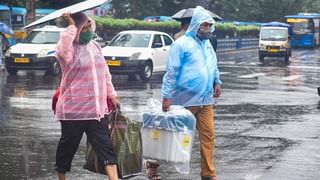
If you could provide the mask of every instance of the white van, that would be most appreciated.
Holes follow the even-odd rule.
[[[291,31],[292,33],[291,25],[283,23],[277,22],[273,22],[269,23],[263,24],[260,30],[259,43],[259,61],[263,61],[265,57],[284,57],[285,62],[288,62],[291,55],[291,50],[290,39]]]

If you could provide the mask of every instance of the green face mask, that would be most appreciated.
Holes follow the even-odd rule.
[[[80,32],[79,39],[79,43],[82,44],[88,44],[91,40],[93,37],[93,31],[87,31],[85,32]]]

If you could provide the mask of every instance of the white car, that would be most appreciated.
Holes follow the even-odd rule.
[[[58,75],[61,71],[59,64],[55,59],[54,54],[55,56],[55,49],[57,45],[60,36],[60,32],[65,30],[65,28],[59,28],[55,26],[45,26],[42,28],[38,28],[33,30],[28,34],[26,38],[19,43],[10,47],[7,51],[5,55],[5,67],[9,74],[16,74],[18,70],[45,70],[49,73],[54,75]]]
[[[139,30],[131,30],[129,31],[123,31],[117,34],[106,47],[103,48],[102,51],[110,70],[111,74],[118,74],[139,75],[141,79],[145,81],[150,79],[153,72],[158,72],[165,71],[166,67],[166,63],[169,50],[173,40],[167,33],[157,31]]]

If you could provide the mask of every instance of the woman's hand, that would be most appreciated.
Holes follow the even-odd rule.
[[[120,110],[120,102],[118,98],[119,97],[112,97],[114,98],[110,98],[113,105],[116,109],[116,110]]]
[[[66,12],[68,13],[63,13],[62,18],[63,16],[63,18],[68,24],[69,25],[75,25],[75,22],[73,18],[71,17],[70,12]]]

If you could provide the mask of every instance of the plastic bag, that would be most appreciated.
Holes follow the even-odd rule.
[[[153,99],[150,99],[147,107],[143,115],[142,137],[143,147],[143,157],[149,159],[164,161],[173,164],[176,168],[177,172],[187,174],[190,172],[190,163],[191,157],[192,147],[196,125],[196,119],[192,113],[188,110],[181,106],[172,106],[168,112],[163,112],[160,103]]]
[[[141,127],[141,123],[133,121],[129,119],[125,116],[118,112],[114,111],[108,116],[111,127],[111,134],[112,142],[115,152],[117,155],[118,174],[119,178],[126,178],[134,176],[142,173],[142,153]],[[92,148],[91,144],[87,141],[86,159],[86,163],[82,168],[98,173],[105,174],[104,165],[99,164],[97,158],[96,154]]]

